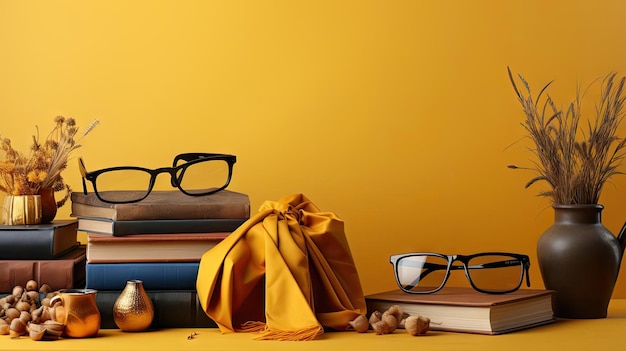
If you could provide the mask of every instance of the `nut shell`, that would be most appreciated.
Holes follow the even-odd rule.
[[[29,280],[26,284],[25,287],[26,291],[37,291],[39,287],[37,281],[33,280]]]
[[[23,335],[26,333],[26,325],[23,321],[18,318],[14,318],[11,322],[9,330],[18,336]],[[9,333],[12,335],[14,334]]]

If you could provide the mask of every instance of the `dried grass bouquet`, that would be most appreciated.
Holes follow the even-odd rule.
[[[526,188],[541,180],[549,184],[550,190],[539,192],[539,196],[550,197],[555,205],[597,204],[604,184],[614,175],[623,173],[617,170],[621,164],[625,154],[626,139],[617,136],[617,131],[624,114],[624,90],[625,78],[616,79],[616,73],[610,73],[602,81],[600,98],[596,105],[596,117],[583,122],[581,108],[584,95],[578,88],[575,98],[564,111],[557,107],[546,91],[551,82],[544,86],[534,100],[529,85],[520,74],[518,76],[524,87],[527,96],[518,88],[510,69],[508,69],[509,77],[526,117],[522,125],[528,133],[527,137],[531,139],[534,145],[531,149],[538,159],[533,168],[527,168],[511,165],[507,167],[515,169],[521,168],[535,171],[539,174],[526,184]],[[547,96],[542,100],[543,93]]]
[[[4,156],[0,161],[0,190],[10,195],[33,195],[38,193],[40,189],[49,188],[58,191],[66,190],[66,196],[57,202],[58,208],[65,203],[72,189],[65,183],[61,173],[67,166],[68,159],[73,151],[80,147],[80,141],[95,128],[99,121],[95,120],[88,126],[82,134],[78,135],[79,130],[74,119],[57,116],[54,120],[54,127],[45,140],[40,141],[39,128],[36,126],[37,132],[33,137],[33,141],[28,155],[14,149],[9,138],[0,138],[0,147],[4,152]]]

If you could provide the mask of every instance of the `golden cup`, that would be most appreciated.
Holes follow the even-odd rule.
[[[59,295],[54,296],[50,302],[52,306],[58,298],[61,300],[64,308],[65,326],[64,334],[69,337],[78,338],[92,337],[96,335],[100,329],[101,319],[101,315],[97,307],[95,298],[97,290],[92,289],[63,289],[59,291]]]

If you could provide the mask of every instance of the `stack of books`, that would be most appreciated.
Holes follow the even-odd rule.
[[[175,190],[169,191],[154,191],[145,199],[137,203],[123,204],[111,204],[100,201],[94,194],[72,193],[72,216],[77,218],[78,230],[86,233],[87,241],[86,288],[98,290],[96,301],[102,316],[102,328],[116,328],[112,317],[113,305],[129,280],[141,280],[155,307],[155,315],[152,328],[181,327],[204,327],[216,325],[206,316],[199,303],[196,290],[197,275],[201,256],[221,241],[250,217],[250,205],[248,195],[226,190],[208,196],[192,197]]]
[[[16,285],[24,286],[28,280],[35,279],[40,285],[46,283],[54,290],[76,288],[82,288],[85,282],[86,248],[77,241],[77,220],[56,220],[51,223],[32,225],[0,225],[0,249],[0,293],[10,293]]]

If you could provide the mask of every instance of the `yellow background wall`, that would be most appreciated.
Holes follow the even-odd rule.
[[[574,96],[576,84],[584,85],[614,70],[626,75],[625,21],[626,5],[621,1],[527,0],[302,1],[0,1],[0,134],[25,149],[37,124],[45,132],[55,115],[74,116],[83,127],[96,118],[102,122],[78,151],[90,169],[119,165],[167,166],[179,152],[219,152],[237,154],[238,160],[230,189],[249,194],[254,212],[264,200],[275,200],[292,193],[304,193],[323,210],[336,212],[345,222],[347,235],[366,294],[396,287],[388,259],[390,254],[413,251],[435,251],[449,254],[501,250],[530,254],[532,261],[532,287],[543,287],[535,256],[536,240],[553,220],[549,201],[535,196],[540,188],[525,190],[524,185],[534,174],[506,169],[508,163],[528,165],[531,156],[523,143],[513,144],[525,134],[520,124],[523,117],[506,74],[506,65],[523,74],[536,90],[553,79],[552,96],[564,105]],[[604,224],[616,234],[626,219],[626,176],[616,177],[602,194]],[[64,175],[76,191],[82,188],[74,159]],[[623,271],[613,297],[626,298],[626,275]],[[59,218],[70,217],[68,205],[59,211]]]

